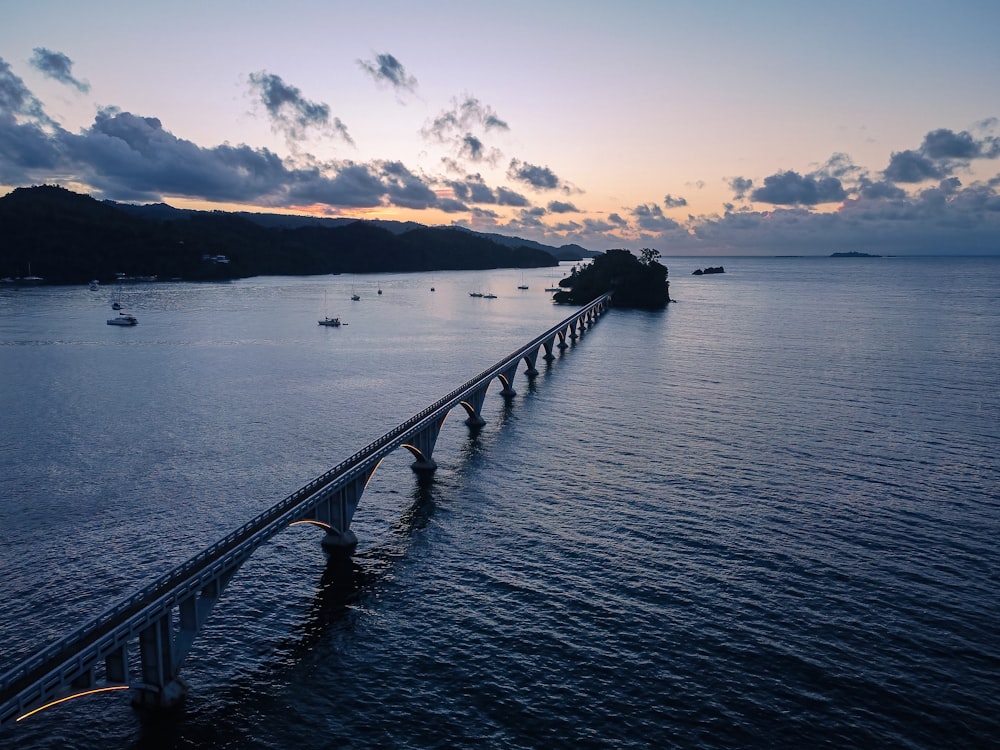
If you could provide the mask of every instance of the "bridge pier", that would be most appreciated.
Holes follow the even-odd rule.
[[[525,373],[529,378],[533,378],[538,375],[538,371],[535,366],[538,353],[537,349],[530,354],[526,354],[523,358],[527,366]]]
[[[430,423],[412,437],[410,442],[401,445],[409,450],[416,460],[411,465],[412,470],[419,473],[428,473],[436,470],[437,465],[432,456],[434,447],[442,426],[447,416],[446,413]]]
[[[320,543],[327,554],[335,556],[348,556],[353,554],[358,542],[356,535],[350,529],[350,524],[366,485],[373,475],[378,465],[377,463],[371,470],[358,476],[327,496],[313,510],[314,520],[326,529],[326,534]]]
[[[519,360],[514,360],[514,363],[498,374],[498,376],[504,386],[500,394],[506,398],[510,398],[516,395],[516,391],[513,387],[513,379],[516,373],[519,364]]]
[[[555,359],[555,355],[553,353],[553,347],[555,340],[555,336],[552,337],[542,342],[543,347],[545,352],[543,359],[547,361],[551,361]]]
[[[178,705],[183,699],[187,690],[187,684],[176,674],[171,623],[173,613],[169,610],[139,633],[141,681],[132,685],[132,703],[138,707],[162,709]]]
[[[464,423],[471,428],[478,428],[486,424],[485,419],[481,416],[481,411],[484,403],[488,385],[489,383],[469,394],[467,398],[459,403],[466,411],[468,416]]]

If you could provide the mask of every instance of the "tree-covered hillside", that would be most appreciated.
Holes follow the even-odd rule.
[[[54,186],[15,189],[0,199],[0,277],[23,277],[31,273],[44,278],[47,283],[78,284],[92,279],[111,280],[120,273],[130,276],[156,276],[161,279],[210,280],[256,276],[477,269],[506,267],[525,268],[555,266],[559,262],[550,254],[536,247],[508,247],[461,229],[415,226],[399,233],[359,220],[344,225],[264,226],[235,213],[169,210],[169,206],[146,212],[129,210]]]

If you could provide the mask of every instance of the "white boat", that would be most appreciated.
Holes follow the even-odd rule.
[[[547,292],[556,292],[561,291],[559,287],[548,287],[544,289]]]
[[[322,326],[338,327],[342,325],[342,323],[339,317],[326,317],[323,319],[318,321],[318,324]]]
[[[118,317],[106,320],[108,325],[125,326],[135,326],[138,322],[135,316],[127,313],[119,313]]]

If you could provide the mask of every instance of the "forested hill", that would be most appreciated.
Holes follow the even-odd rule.
[[[17,189],[0,199],[0,277],[26,277],[30,273],[44,278],[47,283],[78,284],[93,279],[112,280],[118,272],[132,276],[156,276],[160,279],[216,280],[265,275],[304,275],[333,273],[400,272],[500,268],[528,268],[558,265],[556,257],[535,244],[511,247],[462,229],[415,225],[398,233],[363,220],[334,226],[320,223],[268,227],[235,213],[173,210],[163,205],[160,210],[140,211],[96,200],[53,185]]]

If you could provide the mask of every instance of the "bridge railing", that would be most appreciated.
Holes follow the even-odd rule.
[[[135,594],[107,610],[73,632],[20,663],[0,677],[0,704],[23,686],[54,669],[72,653],[87,647],[109,633],[118,624],[124,622],[184,583],[221,557],[243,544],[304,501],[332,483],[369,456],[406,436],[425,420],[446,408],[451,408],[463,397],[494,378],[513,362],[522,358],[591,310],[604,304],[611,295],[602,295],[578,310],[525,345],[480,373],[407,420],[367,445],[323,474],[317,477],[210,546],[156,579]]]

